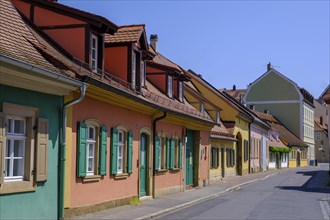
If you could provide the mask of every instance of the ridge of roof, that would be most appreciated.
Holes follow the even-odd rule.
[[[90,20],[94,22],[101,23],[100,26],[100,27],[104,24],[108,26],[105,29],[109,30],[110,27],[112,31],[112,34],[116,32],[118,28],[118,26],[106,18],[102,16],[98,15],[88,12],[72,7],[62,4],[56,1],[40,0],[23,0],[29,2],[31,2],[31,1],[38,4],[44,5],[49,7],[53,7],[76,15],[77,16],[85,18],[85,19]]]

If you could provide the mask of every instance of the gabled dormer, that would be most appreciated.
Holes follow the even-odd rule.
[[[113,35],[105,34],[105,71],[106,71],[124,83],[128,83],[129,87],[134,90],[139,91],[145,86],[146,71],[146,67],[145,60],[149,58],[148,51],[148,45],[146,37],[145,25],[141,24],[142,25],[134,25],[120,26],[117,33]]]
[[[149,81],[169,98],[176,99],[181,102],[184,102],[184,82],[189,81],[189,77],[187,77],[184,70],[178,65],[174,63],[168,59],[158,52],[158,35],[151,35],[150,40],[151,45],[149,51],[153,58],[147,61],[147,67],[146,76]]]
[[[79,10],[53,1],[41,0],[13,0],[13,3],[21,14],[23,18],[33,25],[53,44],[69,57],[85,64],[84,66],[89,68],[95,72],[99,72],[103,70],[104,56],[104,34],[114,34],[117,30],[118,27],[110,21],[103,17]]]
[[[213,104],[210,100],[206,99],[203,95],[192,82],[186,82],[184,83],[185,89],[185,95],[184,95],[186,99],[189,103],[191,105],[202,113],[205,113],[209,115],[217,125],[221,125],[220,111],[221,113],[222,109]]]

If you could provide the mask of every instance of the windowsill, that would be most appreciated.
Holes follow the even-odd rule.
[[[102,178],[101,177],[100,175],[89,175],[91,176],[86,176],[83,178],[83,182],[91,182],[98,181]]]
[[[32,182],[26,181],[17,181],[15,182],[5,182],[1,185],[0,190],[0,194],[18,193],[23,192],[33,192],[37,189],[34,187],[33,188]]]
[[[158,171],[156,172],[163,173],[169,171],[166,169],[160,169],[155,171]]]
[[[181,170],[180,168],[175,168],[171,169],[171,171],[177,172]]]
[[[124,179],[128,178],[129,174],[127,173],[120,173],[122,174],[117,174],[115,175],[115,179]]]

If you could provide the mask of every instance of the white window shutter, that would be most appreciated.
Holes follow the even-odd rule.
[[[36,143],[36,173],[35,171],[36,177],[36,181],[45,181],[47,180],[48,170],[48,125],[48,119],[40,118],[38,118],[37,136]]]
[[[4,181],[5,171],[5,155],[6,141],[6,137],[5,120],[5,114],[2,112],[0,112],[0,183],[1,185]]]

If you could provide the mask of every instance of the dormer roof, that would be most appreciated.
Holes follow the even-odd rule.
[[[146,37],[145,25],[143,24],[134,24],[132,25],[119,26],[117,31],[114,35],[106,34],[105,37],[105,43],[108,44],[112,44],[131,43],[138,43],[140,42],[142,48],[140,49],[144,49],[148,50],[148,45]]]
[[[118,27],[117,25],[107,19],[107,18],[97,15],[81,10],[65,5],[62,4],[55,1],[41,0],[21,0],[28,3],[32,3],[31,2],[35,4],[52,10],[56,10],[67,15],[73,16],[88,23],[93,26],[97,29],[102,33],[106,33],[113,34],[117,31]]]

